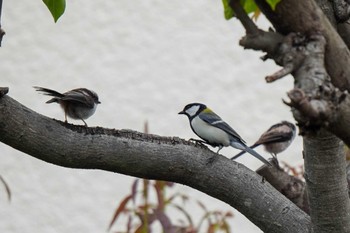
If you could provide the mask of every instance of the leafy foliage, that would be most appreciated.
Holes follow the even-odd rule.
[[[65,0],[43,0],[43,1],[51,13],[53,17],[55,22],[57,22],[57,21],[63,13],[64,13],[66,4]]]
[[[254,17],[257,18],[257,16],[260,12],[260,11],[256,4],[254,0],[240,0],[240,3],[243,7],[247,14],[254,13]],[[231,8],[229,4],[230,0],[222,0],[224,9],[224,13],[225,19],[229,20],[230,19],[235,16],[233,9]],[[273,10],[275,10],[276,6],[281,0],[266,0]]]
[[[188,211],[183,207],[190,198],[185,194],[177,192],[171,195],[166,195],[167,191],[175,186],[175,184],[171,182],[161,181],[153,181],[142,179],[136,179],[132,185],[130,194],[125,197],[119,204],[114,214],[109,226],[109,231],[117,221],[121,215],[125,215],[127,218],[127,223],[124,231],[118,231],[115,233],[148,233],[152,232],[152,227],[156,222],[160,223],[163,232],[182,232],[191,233],[206,232],[211,233],[220,232],[231,233],[227,219],[233,217],[232,212],[214,211],[209,211],[204,204],[199,201],[196,202],[199,207],[203,210],[203,214],[198,224],[195,226],[193,219]],[[180,213],[183,217],[182,219],[176,219],[177,224],[175,226],[173,216],[180,216],[172,214],[171,217],[167,212],[167,207],[171,207],[175,211]],[[152,194],[155,194],[156,198],[156,202],[151,201]],[[140,191],[141,184],[142,186]]]

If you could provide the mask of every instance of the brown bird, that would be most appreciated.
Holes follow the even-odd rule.
[[[286,149],[287,149],[294,139],[296,134],[296,129],[295,125],[287,121],[283,121],[280,123],[276,124],[272,126],[265,132],[261,135],[261,137],[249,148],[254,148],[260,145],[264,145],[265,150],[270,153],[277,159],[277,154],[280,153]],[[233,160],[239,157],[245,153],[245,151],[243,151],[231,158]]]
[[[56,91],[49,89],[35,86],[34,88],[38,91],[45,95],[54,97],[45,103],[52,103],[56,102],[61,106],[65,114],[65,122],[67,122],[67,116],[73,119],[79,119],[83,121],[86,127],[87,126],[86,122],[83,120],[88,118],[94,114],[96,110],[97,106],[100,102],[98,96],[94,91],[83,88],[79,88],[71,90],[62,94]]]

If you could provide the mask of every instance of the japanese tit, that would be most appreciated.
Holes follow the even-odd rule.
[[[260,145],[263,145],[266,151],[270,153],[276,158],[277,154],[280,153],[286,149],[287,149],[294,139],[296,134],[296,129],[295,125],[287,121],[282,121],[282,122],[271,126],[267,131],[263,133],[259,139],[249,148],[253,148],[252,149]],[[246,152],[241,152],[235,156],[230,159],[235,159],[239,157]]]
[[[56,91],[50,89],[39,87],[34,87],[37,91],[41,92],[45,95],[54,97],[45,103],[51,103],[55,102],[59,104],[62,108],[65,114],[65,122],[67,122],[67,116],[73,119],[79,119],[84,122],[85,126],[87,126],[86,122],[83,120],[88,118],[94,114],[96,110],[97,106],[100,102],[98,96],[94,91],[83,88],[79,88],[71,90],[62,94]]]
[[[230,126],[211,110],[203,104],[199,103],[192,103],[185,106],[184,109],[178,114],[183,114],[187,116],[190,122],[191,129],[197,136],[204,140],[203,142],[210,145],[214,147],[219,147],[217,153],[224,147],[231,146],[237,149],[245,151],[249,153],[271,167],[271,163],[266,160],[260,155],[252,149],[247,146],[244,141]]]

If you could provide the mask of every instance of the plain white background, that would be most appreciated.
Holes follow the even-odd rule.
[[[63,120],[64,116],[58,105],[44,103],[48,98],[35,92],[32,86],[48,87],[62,92],[79,87],[91,88],[99,94],[101,102],[94,116],[87,120],[88,126],[100,126],[108,128],[142,130],[144,122],[148,120],[151,133],[167,136],[177,136],[188,139],[194,136],[190,129],[186,118],[176,114],[189,102],[202,102],[208,105],[234,128],[250,145],[270,126],[285,119],[294,122],[289,108],[282,103],[282,98],[288,99],[285,93],[293,87],[293,79],[289,76],[272,84],[266,84],[263,78],[281,68],[270,61],[262,62],[259,58],[262,52],[246,51],[237,44],[244,31],[237,20],[225,21],[221,1],[204,0],[200,1],[123,0],[113,1],[90,1],[82,0],[68,1],[66,12],[56,25],[42,1],[25,0],[20,1],[3,1],[2,25],[6,32],[0,52],[1,85],[10,87],[10,96],[33,110],[52,118]],[[15,150],[0,143],[0,173],[10,185],[13,195],[12,202],[8,203],[3,187],[0,185],[0,232],[30,233],[34,232],[43,233],[105,232],[115,209],[120,201],[129,191],[134,178],[103,171],[67,169],[43,162]],[[230,223],[233,232],[262,232],[228,205],[183,185],[177,185],[174,191],[181,191],[207,204],[209,209],[232,210],[235,216]],[[301,164],[301,141],[299,136],[289,149],[278,157],[292,165]],[[247,154],[238,160],[254,170],[262,163]],[[238,151],[232,148],[225,148],[220,153],[231,158]],[[194,216],[200,217],[203,212],[194,204],[188,204]],[[265,29],[270,25],[261,18],[258,24]],[[267,158],[268,154],[261,148],[257,150]],[[78,120],[71,123],[82,124]]]

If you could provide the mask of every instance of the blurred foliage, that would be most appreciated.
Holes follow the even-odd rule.
[[[65,10],[66,4],[65,0],[43,0],[43,1],[49,10],[54,19],[55,22],[57,22],[57,21],[64,12]]]
[[[281,162],[282,166],[281,167],[284,171],[290,175],[298,178],[303,181],[305,181],[304,174],[304,165],[302,164],[294,167],[285,162]]]
[[[124,230],[112,231],[116,233],[150,233],[154,231],[152,227],[158,223],[162,227],[162,232],[171,233],[192,233],[205,232],[210,233],[221,232],[230,233],[231,231],[227,220],[234,215],[229,211],[209,211],[204,203],[197,200],[196,203],[203,213],[197,224],[194,224],[193,216],[184,207],[187,202],[190,201],[190,197],[183,193],[176,192],[171,195],[166,195],[167,191],[175,186],[173,182],[159,181],[154,181],[142,179],[136,179],[133,183],[131,189],[131,193],[124,198],[120,203],[114,214],[109,226],[108,230],[111,231],[112,226],[116,224],[118,219],[123,215],[127,218],[127,222]],[[173,211],[171,215],[167,212],[169,206]],[[156,201],[152,201],[153,197],[152,192],[156,194]],[[175,217],[179,219],[174,219]]]
[[[254,13],[253,18],[257,19],[260,13],[260,11],[254,0],[240,0],[240,3],[243,7],[247,14]],[[228,20],[235,16],[233,9],[231,8],[229,4],[230,0],[222,0],[224,9],[224,15],[226,20]],[[273,10],[275,10],[276,6],[281,0],[266,0],[266,2],[270,5]]]

